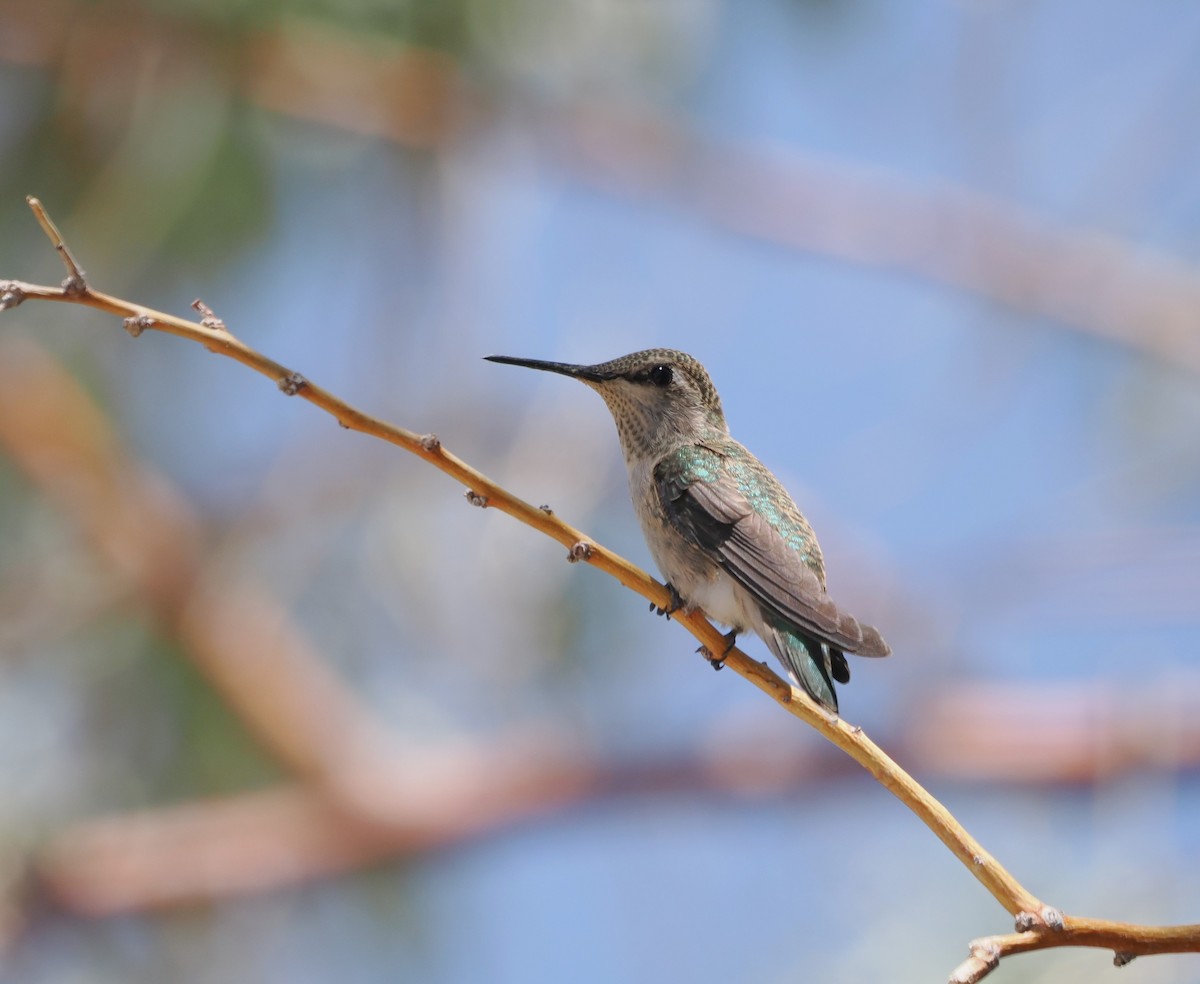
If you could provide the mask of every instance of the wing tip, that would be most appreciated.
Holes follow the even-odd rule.
[[[854,651],[857,656],[872,658],[882,658],[891,655],[891,649],[878,630],[871,626],[861,626],[862,641]]]

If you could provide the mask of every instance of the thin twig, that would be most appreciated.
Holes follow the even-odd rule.
[[[67,246],[57,227],[44,208],[39,199],[28,195],[26,200],[46,235],[50,240],[67,270],[68,275],[62,286],[67,293],[77,296],[87,291],[87,285],[84,273]]]
[[[1018,933],[975,941],[970,958],[956,970],[951,982],[981,980],[1007,954],[1058,946],[1090,946],[1114,949],[1119,963],[1137,955],[1168,952],[1200,952],[1200,926],[1153,927],[1069,917],[1044,904],[983,849],[947,809],[868,738],[862,729],[826,712],[767,667],[734,648],[724,662],[852,757],[921,819],[1016,920]],[[124,318],[127,327],[150,328],[194,340],[273,379],[286,395],[298,395],[332,415],[345,428],[380,438],[424,459],[467,486],[469,501],[478,506],[498,509],[567,546],[571,561],[586,561],[662,608],[671,602],[666,587],[635,566],[545,510],[521,500],[448,451],[435,435],[420,435],[363,413],[299,374],[260,354],[206,315],[205,323],[191,322],[91,290],[42,205],[32,197],[28,200],[46,233],[72,274],[60,289],[0,280],[0,294],[87,305]],[[679,613],[674,617],[713,652],[723,645],[723,635],[700,613]]]

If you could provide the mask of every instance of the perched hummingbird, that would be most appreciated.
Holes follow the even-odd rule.
[[[813,699],[832,712],[838,711],[833,682],[846,683],[850,677],[845,652],[867,657],[886,657],[891,651],[877,630],[840,611],[827,595],[823,557],[812,529],[782,485],[754,455],[730,436],[719,397],[705,368],[691,356],[671,349],[650,349],[591,366],[498,356],[486,356],[489,361],[554,372],[581,380],[600,394],[614,417],[627,467],[632,499],[649,548],[671,591],[672,608],[701,609],[711,618],[731,627],[725,652],[711,660],[718,669],[739,633],[752,629]]]

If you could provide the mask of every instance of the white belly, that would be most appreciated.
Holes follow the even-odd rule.
[[[719,572],[713,580],[701,580],[688,585],[686,591],[682,586],[678,589],[689,605],[701,608],[711,619],[728,626],[742,630],[750,626],[751,618],[744,605],[742,591],[725,572]]]

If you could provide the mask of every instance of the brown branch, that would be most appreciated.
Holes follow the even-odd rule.
[[[474,505],[499,509],[567,546],[570,561],[586,561],[662,608],[671,601],[664,585],[548,512],[524,502],[449,452],[435,435],[419,435],[366,414],[240,341],[210,313],[198,324],[97,292],[84,281],[77,265],[65,250],[58,250],[70,275],[64,287],[56,288],[0,280],[0,310],[33,298],[90,306],[124,318],[126,328],[135,336],[148,328],[187,338],[237,361],[274,380],[285,395],[298,395],[332,415],[343,427],[382,439],[414,454],[466,485],[468,500]],[[861,729],[827,713],[765,666],[734,648],[724,663],[857,761],[924,822],[1017,921],[1019,943],[1010,944],[1009,953],[1055,945],[1075,945],[1110,946],[1119,953],[1190,951],[1200,949],[1200,926],[1147,927],[1069,918],[1041,902],[1004,868],[958,823],[948,810],[871,741]],[[675,616],[711,652],[722,648],[723,635],[699,613]],[[37,198],[28,201],[57,250],[61,240]],[[972,980],[980,980],[1006,952],[999,944],[994,961],[971,969]]]
[[[672,756],[607,764],[563,733],[543,733],[445,748],[397,750],[390,762],[359,762],[352,782],[360,795],[332,798],[310,784],[298,784],[81,821],[53,838],[32,861],[37,887],[57,904],[83,915],[108,915],[272,890],[393,858],[443,848],[567,808],[573,809],[621,797],[688,793],[747,799],[786,788],[812,790],[812,782],[854,767],[843,755],[824,759],[798,752],[794,758],[763,764],[759,745],[724,750],[721,762]]]
[[[298,784],[83,822],[55,839],[34,861],[38,887],[73,912],[94,916],[208,900],[214,897],[265,891],[417,851],[426,851],[565,806],[594,791],[598,776],[585,758],[543,737],[398,754],[381,775],[382,763],[368,764],[345,780],[354,782],[361,796],[333,799],[314,786]]]
[[[948,984],[975,984],[989,974],[1005,956],[1045,949],[1072,946],[1108,949],[1114,952],[1113,964],[1118,967],[1126,965],[1137,957],[1156,954],[1200,952],[1200,925],[1160,926],[1145,926],[1105,920],[1065,916],[1061,916],[1061,926],[1038,927],[1025,931],[976,939],[970,945],[970,955],[950,975]]]
[[[1109,780],[1116,775],[1151,768],[1185,769],[1200,766],[1200,724],[1193,711],[1200,703],[1200,689],[1189,675],[1165,673],[1145,682],[1146,692],[1162,696],[1144,706],[1118,687],[1084,683],[1056,683],[1034,688],[1017,684],[961,682],[938,687],[910,707],[900,734],[906,752],[933,774],[959,780],[1018,782],[1087,783]],[[945,735],[954,735],[954,742],[946,742]]]
[[[68,277],[63,283],[63,289],[73,293],[83,291],[86,287],[85,275],[65,243],[56,225],[37,199],[28,198],[29,203],[40,225],[58,253],[68,272]]]
[[[404,840],[397,832],[375,826],[341,810],[327,798],[300,784],[269,790],[84,822],[58,837],[39,854],[34,867],[38,890],[71,912],[96,916],[209,900],[215,897],[271,890],[303,878],[333,873],[386,856]],[[422,843],[430,832],[413,826],[407,834]]]

